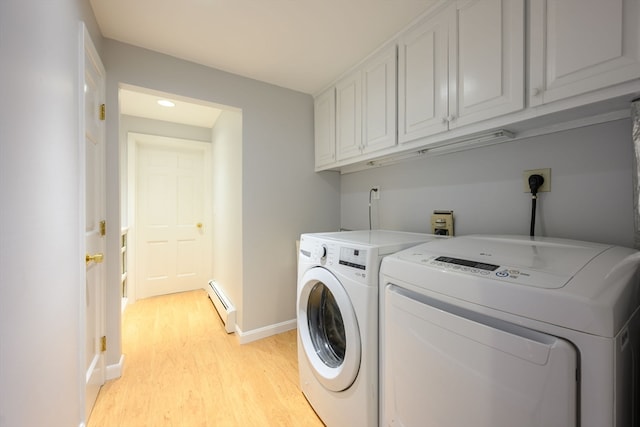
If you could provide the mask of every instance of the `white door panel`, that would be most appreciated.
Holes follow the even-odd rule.
[[[141,298],[202,288],[210,277],[210,244],[211,238],[207,224],[210,220],[209,163],[210,143],[141,135],[137,135],[137,187],[136,194],[138,242],[136,297]]]
[[[82,303],[85,329],[84,368],[86,374],[85,397],[85,414],[87,418],[92,410],[100,388],[105,383],[105,363],[102,348],[102,338],[105,328],[105,296],[106,268],[100,257],[104,255],[105,245],[102,224],[106,216],[105,157],[105,136],[104,121],[101,115],[101,106],[104,102],[105,94],[105,73],[104,68],[87,32],[83,27],[83,47],[84,66],[82,119],[83,127],[83,148],[85,156],[84,191],[85,204],[84,211],[84,224],[85,250],[87,255],[96,256],[95,261],[86,262],[84,299]]]

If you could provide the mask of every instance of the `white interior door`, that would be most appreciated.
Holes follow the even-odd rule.
[[[85,408],[87,419],[93,407],[99,391],[105,380],[104,343],[103,339],[105,324],[105,293],[106,271],[104,262],[106,202],[105,175],[105,131],[103,110],[105,89],[105,70],[85,28],[83,37],[84,43],[84,88],[83,109],[85,165],[85,231],[84,229],[86,256],[85,260],[86,272],[85,313],[86,319],[85,365],[86,371],[86,397]]]
[[[209,222],[211,217],[210,168],[210,157],[211,143],[145,135],[137,135],[136,219],[137,229],[137,264],[136,297],[140,298],[204,288],[210,276],[210,258],[211,236]]]

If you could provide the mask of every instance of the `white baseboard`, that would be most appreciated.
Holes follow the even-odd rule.
[[[236,325],[236,333],[240,344],[245,344],[294,329],[297,327],[297,319],[293,319],[287,321],[244,332]]]
[[[116,364],[106,366],[105,376],[105,380],[110,380],[122,377],[124,363],[125,355],[123,354],[120,358],[119,362]]]

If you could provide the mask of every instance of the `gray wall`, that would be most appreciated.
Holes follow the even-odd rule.
[[[81,175],[79,119],[81,92],[79,65],[80,21],[85,20],[98,48],[101,40],[88,1],[64,0],[43,2],[35,0],[3,0],[0,4],[0,91],[5,101],[0,106],[0,278],[0,426],[79,426],[84,419],[84,346],[83,325],[79,324],[81,306],[85,304],[84,295],[83,227],[84,211],[81,207],[80,184]]]
[[[239,313],[244,313],[243,258],[243,220],[244,216],[242,198],[243,175],[242,160],[243,156],[242,137],[242,112],[225,110],[220,116],[213,130],[213,169],[212,174],[213,204],[213,243],[212,270],[214,279],[233,303]]]
[[[523,192],[522,171],[532,169],[551,168],[551,193],[540,193],[536,234],[614,244],[633,247],[632,168],[631,120],[625,119],[473,150],[417,160],[341,176],[341,223],[344,228],[368,228],[368,190],[375,185],[381,186],[381,199],[372,203],[374,227],[425,232],[430,232],[430,214],[437,209],[454,209],[456,234],[492,233],[529,235],[531,196]]]
[[[119,133],[117,93],[119,84],[128,84],[242,109],[242,236],[242,284],[243,312],[239,314],[239,327],[245,332],[295,319],[295,292],[296,282],[294,242],[301,232],[338,229],[339,225],[339,175],[330,172],[318,174],[313,172],[313,102],[311,96],[241,77],[107,39],[103,44],[103,58],[107,71],[107,163],[111,175],[107,183],[109,200],[117,199],[120,185],[116,176],[120,165],[118,137]],[[108,295],[108,336],[118,340],[120,318],[118,293],[114,291]],[[109,206],[108,219],[119,223],[120,207],[119,203]],[[107,356],[108,364],[118,363],[120,349],[109,348]],[[110,269],[109,282],[117,281],[118,271]],[[117,252],[117,241],[112,240],[108,250]]]

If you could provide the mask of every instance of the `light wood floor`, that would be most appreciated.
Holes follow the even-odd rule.
[[[235,335],[227,335],[214,308],[203,290],[141,300],[127,307],[123,319],[123,351],[125,355],[125,366],[122,378],[107,382],[101,390],[87,427],[141,427],[180,426],[189,427],[222,426],[226,427],[245,426],[301,426],[310,427],[323,425],[299,390],[298,379],[296,330],[291,331],[240,346]]]

